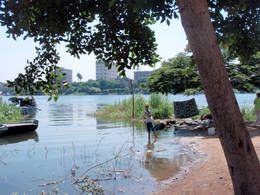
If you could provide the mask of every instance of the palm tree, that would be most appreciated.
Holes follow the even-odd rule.
[[[77,73],[77,76],[80,83],[83,77],[80,73]]]

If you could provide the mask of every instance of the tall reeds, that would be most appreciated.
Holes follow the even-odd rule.
[[[160,94],[151,94],[149,99],[148,100],[143,97],[145,96],[140,95],[136,95],[135,98],[135,104],[134,109],[135,115],[135,119],[143,119],[145,105],[149,105],[154,119],[162,119],[169,118],[172,116],[173,112],[173,104],[168,101],[167,97]],[[111,119],[130,119],[132,115],[132,98],[130,98],[125,100],[117,102],[112,105],[106,106],[102,109],[93,115],[97,117],[99,117]]]

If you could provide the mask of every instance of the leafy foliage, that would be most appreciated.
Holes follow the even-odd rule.
[[[60,94],[67,95],[73,94],[74,95],[78,95],[91,94],[89,95],[98,94],[128,94],[130,93],[129,84],[129,80],[127,79],[120,79],[118,80],[90,80],[86,82],[82,82],[80,83],[74,82],[70,84],[69,88],[64,88],[59,91]],[[134,81],[133,84],[135,93],[148,93],[147,88],[145,88],[141,87],[139,81]]]
[[[244,106],[240,109],[244,119],[247,120],[251,121],[255,121],[256,120],[256,116],[255,109],[251,107],[245,106]]]
[[[202,87],[201,82],[199,77],[199,73],[195,64],[192,57],[187,55],[187,53],[180,53],[174,58],[170,59],[162,64],[162,67],[153,72],[150,76],[146,85],[151,93],[162,93],[166,94],[170,93],[175,94],[179,93],[192,94],[202,92]],[[258,88],[260,88],[260,75],[256,73],[260,72],[260,56],[259,52],[248,60],[248,64],[243,64],[241,63],[237,64],[230,62],[230,58],[226,52],[223,53],[226,62],[226,66],[229,77],[232,85],[234,89],[245,92],[254,92]]]
[[[220,43],[225,45],[229,47],[230,53],[235,57],[240,57],[243,64],[247,62],[252,55],[259,51],[260,45],[260,1],[256,0],[235,1],[231,0],[225,0],[221,1],[213,0],[208,0],[209,8],[210,13],[212,18],[212,22],[214,27]]]
[[[184,53],[180,53],[174,58],[170,59],[166,62],[163,62],[161,68],[156,70],[149,76],[147,84],[148,89],[152,93],[162,93],[167,94],[169,93],[174,94],[186,92],[187,93],[193,91],[194,89],[197,91],[201,91],[201,84],[198,73],[197,69],[192,58]]]
[[[59,56],[56,49],[57,44],[64,42],[69,53],[74,56],[79,58],[80,55],[94,53],[98,59],[103,60],[109,69],[114,61],[121,75],[125,76],[125,68],[129,68],[147,64],[152,66],[159,61],[159,56],[155,53],[157,45],[155,43],[154,32],[147,26],[155,22],[154,17],[159,20],[163,21],[176,15],[174,10],[172,1],[147,1],[141,2],[137,1],[106,1],[94,0],[76,1],[72,0],[64,1],[54,1],[50,0],[42,1],[14,1],[2,0],[0,4],[0,23],[8,28],[7,33],[15,39],[19,36],[29,37],[33,37],[35,42],[39,44],[41,48],[36,48],[37,52],[37,56],[33,61],[28,63],[25,74],[19,74],[17,79],[13,82],[8,82],[9,86],[14,86],[17,93],[24,91],[31,93],[37,91],[41,87],[48,93],[57,95],[56,87],[61,87],[59,82],[56,83],[57,76],[52,71],[59,60]]]
[[[79,80],[80,82],[83,78],[83,77],[80,73],[77,73],[77,77]]]
[[[8,82],[9,86],[14,86],[17,93],[28,93],[32,94],[41,89],[46,93],[56,96],[59,88],[65,84],[57,81],[59,77],[54,71],[59,59],[59,55],[56,49],[57,44],[65,43],[68,52],[79,59],[80,55],[94,53],[98,59],[103,60],[109,69],[114,62],[121,76],[125,76],[125,68],[136,67],[142,65],[148,65],[152,66],[157,63],[160,59],[156,52],[157,47],[155,40],[154,32],[150,29],[149,25],[154,24],[156,21],[165,22],[169,25],[172,18],[178,18],[177,7],[174,0],[155,1],[151,0],[140,1],[132,0],[123,1],[121,0],[111,0],[107,1],[99,0],[77,0],[55,1],[50,0],[40,1],[26,1],[0,0],[0,24],[7,27],[7,35],[15,39],[20,36],[26,37],[32,37],[38,45],[36,49],[36,58],[28,63],[25,74],[19,74],[16,80]],[[209,10],[211,14],[212,20],[214,26],[220,42],[228,45],[230,51],[234,57],[240,56],[242,60],[243,64],[247,63],[250,56],[258,51],[260,47],[259,34],[260,30],[259,25],[260,8],[259,1],[255,0],[238,1],[224,0],[219,1],[215,0],[208,0]],[[192,84],[195,85],[198,80],[194,80]],[[191,67],[190,71],[194,71]]]
[[[24,120],[23,119],[21,111],[21,109],[14,106],[9,105],[5,103],[1,103],[0,101],[0,123],[4,123],[17,122]]]

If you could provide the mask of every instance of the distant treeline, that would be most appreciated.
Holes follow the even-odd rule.
[[[74,82],[70,83],[68,88],[64,88],[60,90],[60,94],[63,95],[88,95],[109,94],[129,94],[131,93],[130,84],[130,80],[125,78],[126,79],[108,80],[90,80],[86,82]],[[145,86],[145,84],[146,80],[140,80],[136,81],[133,81],[133,88],[135,93],[149,94],[148,90]],[[0,85],[0,91],[2,91],[3,95],[15,95],[14,89],[10,88],[4,87],[4,85]],[[34,95],[43,95],[43,92],[39,91],[39,92]]]
[[[63,95],[83,95],[87,94],[91,95],[100,94],[129,94],[131,93],[130,86],[130,80],[128,79],[119,79],[115,80],[90,80],[86,82],[74,82],[69,84],[69,88],[64,88],[59,92]],[[146,87],[144,87],[144,82],[145,84],[146,80],[141,80],[139,81],[133,81],[133,85],[134,91],[136,93],[148,94],[148,91]]]

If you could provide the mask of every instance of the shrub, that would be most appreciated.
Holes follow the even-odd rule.
[[[5,103],[1,103],[0,101],[0,123],[4,123],[15,122],[23,120],[22,114],[21,113],[21,109],[14,106],[9,105]]]
[[[203,107],[203,108],[199,110],[199,115],[202,116],[204,114],[210,114],[211,113],[208,107]]]
[[[256,116],[255,109],[247,106],[242,106],[241,109],[240,109],[244,119],[247,120],[251,121],[255,121],[256,120]]]

